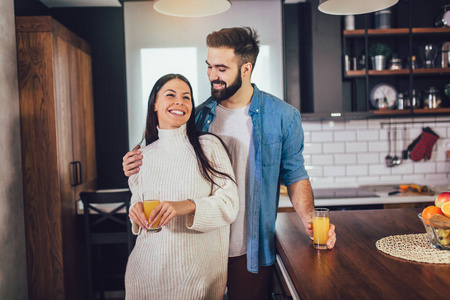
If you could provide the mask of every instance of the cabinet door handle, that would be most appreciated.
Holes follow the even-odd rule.
[[[79,166],[78,174],[77,183],[79,185],[81,185],[83,183],[82,170],[82,165],[80,161],[76,161],[77,165],[78,166]]]
[[[72,162],[70,163],[72,167],[72,182],[71,186],[77,186],[78,184],[78,169],[77,162]]]

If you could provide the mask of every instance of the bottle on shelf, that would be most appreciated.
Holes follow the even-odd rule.
[[[400,110],[404,110],[406,107],[405,99],[403,93],[398,93],[397,102],[397,109]]]

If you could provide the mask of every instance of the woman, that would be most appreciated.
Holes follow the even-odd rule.
[[[125,279],[126,299],[222,299],[225,290],[229,239],[229,224],[235,220],[238,208],[237,188],[233,179],[232,167],[225,149],[218,137],[210,134],[199,134],[195,128],[195,109],[191,85],[184,76],[176,74],[168,74],[158,80],[152,90],[149,97],[145,136],[146,147],[142,149],[142,166],[140,172],[129,178],[129,185],[132,192],[130,215],[133,225],[133,233],[139,234],[135,247],[129,257]],[[161,202],[152,212],[148,224],[143,211],[142,194],[147,191],[158,192]],[[156,233],[147,232],[146,229],[158,223],[163,229]]]

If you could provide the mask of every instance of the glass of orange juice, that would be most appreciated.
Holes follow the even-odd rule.
[[[329,223],[329,209],[325,208],[315,208],[312,213],[313,223],[313,237],[314,245],[315,249],[327,249],[326,243],[328,239]]]
[[[158,192],[144,192],[143,195],[143,202],[144,212],[147,219],[148,220],[153,209],[159,205],[161,201],[160,202],[160,197]],[[159,221],[161,220],[157,220],[157,221],[152,227],[147,229],[147,232],[154,233],[161,231],[161,227],[157,227],[159,226]]]

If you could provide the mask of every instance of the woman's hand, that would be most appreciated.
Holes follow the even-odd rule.
[[[150,216],[149,221],[150,222],[149,227],[151,227],[156,224],[159,219],[159,227],[167,225],[174,217],[179,216],[187,215],[195,212],[195,205],[192,201],[188,200],[183,201],[169,201],[171,202],[165,201],[161,202],[152,212]]]
[[[130,210],[129,214],[129,218],[132,220],[142,228],[144,229],[148,229],[149,228],[147,220],[144,212],[143,203],[141,202],[137,202]]]

